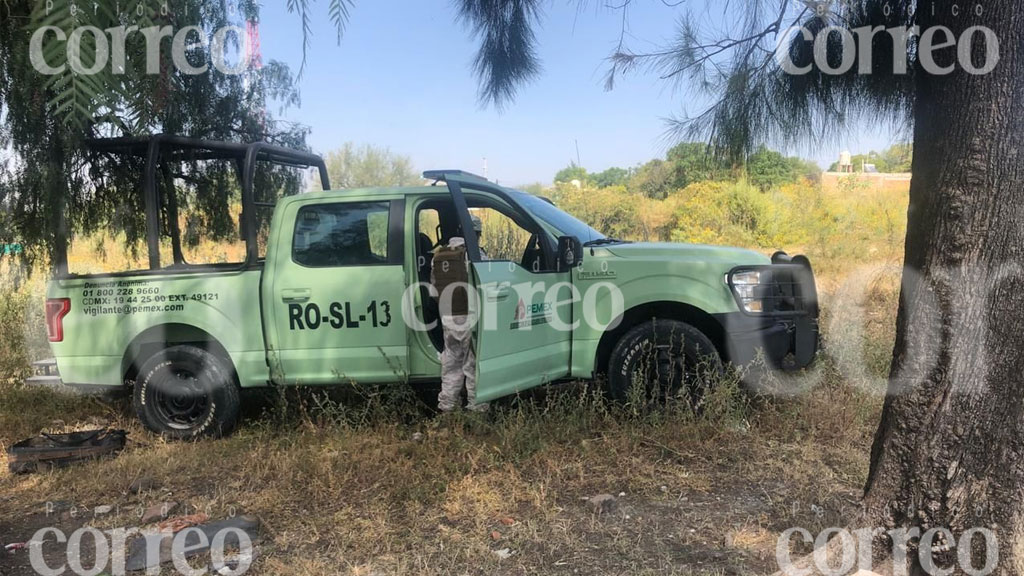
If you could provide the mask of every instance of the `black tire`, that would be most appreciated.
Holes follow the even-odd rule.
[[[186,440],[207,436],[220,436],[230,434],[237,422],[240,411],[240,394],[229,362],[201,348],[190,345],[178,345],[160,351],[143,364],[134,386],[133,403],[136,414],[147,429],[168,438]]]
[[[698,329],[681,321],[662,319],[654,319],[632,328],[621,337],[613,349],[608,363],[608,392],[611,399],[620,402],[635,398],[640,391],[648,401],[656,401],[674,397],[685,398],[696,411],[700,409],[707,389],[723,372],[722,360],[712,341]],[[643,390],[631,392],[634,382],[643,386]]]

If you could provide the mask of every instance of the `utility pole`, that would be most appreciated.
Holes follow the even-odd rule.
[[[488,179],[488,165],[487,158],[483,156],[483,173],[484,179]]]

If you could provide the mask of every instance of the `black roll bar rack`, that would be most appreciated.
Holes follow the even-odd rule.
[[[88,139],[85,144],[89,150],[98,153],[140,157],[147,160],[142,182],[146,218],[146,235],[150,270],[160,269],[160,193],[157,183],[157,170],[161,169],[167,175],[167,164],[189,160],[233,160],[241,182],[242,217],[241,222],[242,236],[246,243],[246,264],[255,263],[258,259],[256,207],[270,207],[270,203],[256,202],[253,188],[257,162],[269,162],[274,164],[304,168],[317,167],[323,190],[330,190],[329,176],[323,159],[318,155],[262,142],[242,143],[208,140],[165,134],[148,136]],[[171,238],[175,264],[183,263],[177,217],[177,200],[173,192],[167,197]],[[64,262],[58,262],[58,269],[67,272],[66,245],[63,254]]]

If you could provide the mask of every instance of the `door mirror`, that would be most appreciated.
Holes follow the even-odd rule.
[[[563,236],[558,238],[557,249],[557,270],[560,272],[568,271],[579,264],[582,260],[583,254],[583,248],[582,244],[578,238],[574,236]]]

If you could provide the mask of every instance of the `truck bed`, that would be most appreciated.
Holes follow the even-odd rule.
[[[52,280],[48,285],[47,299],[69,298],[70,310],[63,319],[63,341],[50,343],[62,378],[67,385],[121,386],[130,368],[130,359],[138,348],[166,342],[206,341],[228,354],[237,370],[240,384],[244,387],[266,385],[268,375],[259,294],[262,267],[225,271],[196,270],[153,273],[77,276]]]

